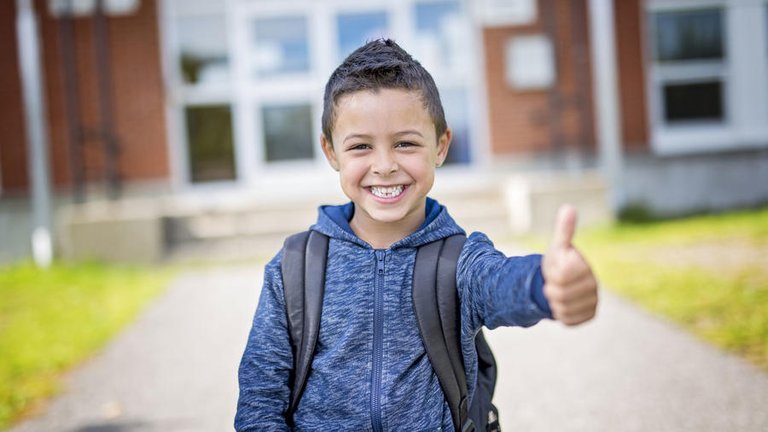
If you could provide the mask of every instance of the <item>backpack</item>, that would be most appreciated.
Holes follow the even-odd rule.
[[[460,314],[456,284],[456,271],[459,254],[466,240],[464,235],[459,234],[418,247],[413,278],[413,296],[414,308],[420,332],[426,351],[450,408],[455,429],[462,432],[479,431],[500,431],[497,408],[491,403],[496,381],[496,363],[492,352],[480,330],[474,341],[478,358],[477,384],[472,404],[468,407],[468,392],[460,340]],[[288,237],[285,241],[281,266],[286,306],[294,363],[289,382],[291,394],[286,418],[291,422],[307,381],[318,336],[322,306],[329,237],[315,231],[305,231]]]

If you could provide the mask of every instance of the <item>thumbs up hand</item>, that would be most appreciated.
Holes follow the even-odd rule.
[[[549,302],[554,318],[570,326],[580,324],[592,319],[595,315],[598,298],[597,289],[597,282],[589,265],[572,243],[576,227],[577,213],[575,209],[568,205],[562,205],[559,210],[552,243],[542,260],[542,273],[545,281],[544,294]]]

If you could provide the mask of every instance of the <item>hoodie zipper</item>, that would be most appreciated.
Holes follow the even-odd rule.
[[[384,287],[385,250],[376,250],[376,280],[374,296],[374,314],[373,318],[374,322],[373,348],[372,371],[371,415],[373,432],[381,432],[383,428],[381,414],[381,388],[382,374],[383,352],[383,327],[384,321],[383,317]]]

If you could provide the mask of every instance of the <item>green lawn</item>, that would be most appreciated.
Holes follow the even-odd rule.
[[[99,349],[116,333],[134,318],[145,304],[164,289],[169,281],[171,272],[167,270],[116,267],[98,264],[56,265],[48,270],[38,270],[30,263],[0,267],[0,431],[9,426],[12,421],[29,412],[40,402],[57,391],[61,374]]]
[[[737,353],[763,369],[768,371],[768,209],[752,211],[696,217],[671,221],[640,224],[621,224],[608,228],[578,231],[575,243],[592,264],[598,277],[605,286],[650,310],[670,318],[695,334],[733,353]]]

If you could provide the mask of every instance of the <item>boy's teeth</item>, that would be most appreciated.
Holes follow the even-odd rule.
[[[395,197],[399,195],[403,192],[404,188],[401,184],[400,186],[388,187],[371,187],[371,191],[375,196],[383,198],[391,198]]]

